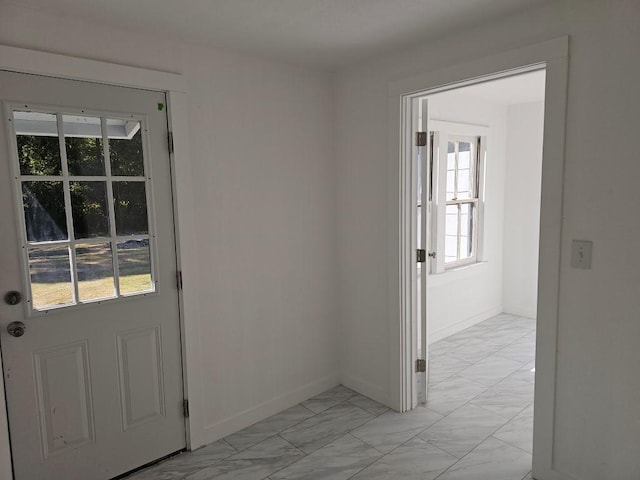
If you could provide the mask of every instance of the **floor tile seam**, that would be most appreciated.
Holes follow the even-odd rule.
[[[290,425],[283,429],[270,434],[269,436],[252,444],[248,445],[241,449],[234,447],[229,441],[225,440],[230,436],[241,433],[243,429],[239,431],[222,438],[221,440],[223,441],[238,453],[248,449],[256,445],[261,442],[279,434],[302,423],[303,422],[320,414],[312,412],[309,408],[304,407],[301,403],[293,406],[301,406],[311,413],[312,415],[303,419],[302,419],[294,424]],[[249,428],[254,425],[261,422],[257,422],[245,428]]]
[[[532,455],[532,453],[525,450],[519,446],[511,442],[512,441],[505,440],[495,436],[496,433],[499,433],[495,432],[490,435],[490,437],[496,440],[498,440],[507,444],[529,455]]]
[[[503,415],[499,414],[484,407],[480,405],[478,405],[471,403],[473,401],[469,401],[465,406],[469,405],[470,406],[484,410],[484,411],[502,419],[505,419],[505,422],[498,428],[502,428],[505,425],[511,421],[523,410],[528,407],[525,407],[512,417],[509,418]]]
[[[360,469],[352,475],[348,477],[347,478],[346,480],[353,478],[364,470],[372,465],[377,462],[385,456],[385,454],[382,454],[381,456],[373,460],[365,466]],[[376,449],[376,451],[378,451],[379,452],[380,451]]]
[[[478,445],[461,457],[457,459],[458,460],[449,466],[434,478],[433,480],[437,480],[439,479],[456,465],[459,463],[467,456],[476,449],[479,444]],[[487,440],[485,439],[480,444]]]
[[[347,480],[352,478],[373,464],[392,454],[397,450],[418,437],[424,430],[421,431],[421,432],[408,439],[394,448],[387,452],[383,452],[377,448],[371,445],[365,441],[353,434],[352,435],[360,440],[377,451],[381,453],[381,456],[359,471],[355,474],[348,478]],[[417,439],[443,452],[444,453],[455,457],[455,456],[432,444],[422,439]]]
[[[277,435],[284,433],[292,428],[301,424],[308,420],[309,420],[326,412],[331,409],[336,407],[347,401],[343,401],[321,412],[310,417],[304,419],[296,424],[289,427],[277,433]],[[373,415],[373,417],[366,422],[351,429],[344,432],[349,433],[354,429],[359,427],[378,417],[374,414],[354,404],[350,404],[351,406],[360,410],[368,415]]]
[[[510,377],[515,373],[522,369],[523,368],[516,368],[516,369],[512,371],[505,376],[499,379],[494,383],[490,385],[482,384],[489,387],[490,388],[496,385],[502,381],[505,380]],[[469,380],[473,380],[473,379],[466,377],[461,377]],[[460,375],[464,370],[459,372],[455,375]],[[481,382],[474,380],[477,383],[481,383]]]
[[[461,408],[470,404],[476,399],[487,392],[489,390],[494,387],[487,387],[484,385],[477,383],[479,382],[473,382],[486,388],[484,390],[476,395],[466,402],[445,415],[445,414],[436,411],[436,412],[445,417],[453,413]],[[425,408],[429,408],[428,403],[427,401],[425,404]],[[465,380],[469,380],[463,377],[459,377],[464,379]],[[481,407],[478,405],[472,405],[474,406]],[[488,411],[490,411],[487,409],[483,409]],[[431,409],[434,411],[436,410]]]
[[[344,435],[349,434],[369,447],[374,449],[379,452],[383,456],[387,454],[379,449],[373,445],[372,445],[365,440],[360,437],[352,431],[349,431]],[[360,426],[363,426],[367,424],[364,424]]]
[[[268,438],[272,438],[276,436],[297,450],[303,453],[305,456],[308,455],[305,451],[298,447],[288,440],[280,435],[280,433],[276,434],[271,437]]]
[[[507,443],[499,439],[497,439],[491,434],[486,437],[480,442],[472,449],[460,458],[454,463],[448,467],[436,477],[432,480],[438,480],[446,473],[459,463],[465,458],[475,451],[476,449],[490,438],[494,438],[494,439],[502,442]]]
[[[491,352],[479,358],[477,361],[473,362],[468,362],[474,364],[475,364],[485,359],[489,356],[494,355],[497,353],[495,352]],[[463,358],[455,357],[456,358],[461,360],[465,360]]]
[[[310,455],[305,452],[289,442],[278,434],[277,436],[297,450],[304,454],[300,457],[295,459],[284,466],[283,467],[273,471],[268,474],[263,480],[269,479],[271,476],[289,467],[295,463],[302,460]]]
[[[348,478],[351,478],[359,473],[363,470],[383,457],[385,454],[357,437],[349,432],[347,432],[343,435],[335,439],[311,453],[307,453],[294,446],[297,449],[304,453],[304,456],[301,457],[290,463],[282,468],[270,473],[268,478],[272,475],[276,474],[281,471],[289,467],[298,462],[303,460],[323,448],[324,448],[347,435],[350,435],[359,440],[366,445],[380,453],[380,456],[372,460],[372,461]]]
[[[513,419],[509,419],[499,425],[499,426],[495,427],[493,431],[485,436],[472,450],[476,448],[480,444],[487,440],[488,438],[492,436]],[[458,457],[454,453],[450,452],[443,448],[435,445],[427,440],[422,440],[433,446],[439,448],[449,454]],[[501,420],[505,418],[488,410],[478,406],[472,405],[473,406],[481,409],[491,414],[496,417],[500,417]],[[443,418],[429,427],[428,427],[420,433],[423,433],[430,428],[445,419]],[[460,409],[469,405],[466,404],[458,408]]]
[[[379,403],[381,402],[376,402],[388,409],[384,412],[380,413],[374,413],[362,407],[351,402],[351,400],[352,396],[350,399],[342,403],[348,403],[353,406],[359,408],[372,415],[376,418],[382,415],[392,409],[383,404]],[[369,398],[364,395],[360,394],[362,396],[370,400],[375,401],[375,400]],[[354,397],[356,396],[358,395],[354,395]]]
[[[468,404],[487,391],[494,387],[488,387],[485,385],[479,383],[472,380],[467,379],[463,377],[458,377],[464,380],[469,381],[485,388],[482,392],[478,393],[464,404],[445,414],[437,411],[429,407],[428,400],[425,403],[425,408],[429,408],[433,411],[445,417],[449,415],[463,406]],[[428,398],[428,391],[427,393],[427,400]]]
[[[311,399],[306,399],[308,400],[304,400],[304,401],[297,404],[290,408],[292,408],[298,406],[302,407],[304,409],[313,415],[310,416],[318,415],[317,414],[317,413],[312,411],[312,410],[303,405],[303,403]],[[311,417],[306,417],[309,418]]]
[[[506,344],[504,348],[506,348],[515,344],[522,340],[525,337],[530,333],[532,332],[528,332],[518,337],[510,343]],[[534,339],[534,344],[536,340],[537,339]]]
[[[389,411],[393,411],[390,409],[382,414],[378,415],[376,415],[361,408],[356,405],[352,405],[357,408],[358,408],[364,412],[369,415],[370,415],[374,416],[363,423],[356,426],[345,431],[344,434],[348,433],[352,434],[353,431],[365,425],[378,418]]]

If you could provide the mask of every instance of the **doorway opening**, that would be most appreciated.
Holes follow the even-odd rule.
[[[404,139],[411,138],[410,156],[414,160],[412,197],[415,201],[413,237],[416,249],[413,306],[413,333],[417,367],[413,377],[415,404],[421,404],[445,417],[422,437],[449,453],[461,457],[485,443],[502,443],[516,452],[524,452],[523,463],[531,464],[533,432],[533,392],[535,369],[536,330],[545,89],[545,67],[541,65],[457,86],[418,93],[405,97],[405,126]]]

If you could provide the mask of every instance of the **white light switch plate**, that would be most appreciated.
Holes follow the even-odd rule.
[[[592,253],[592,247],[593,243],[592,241],[578,240],[572,240],[571,261],[571,266],[575,268],[586,269],[591,269]]]

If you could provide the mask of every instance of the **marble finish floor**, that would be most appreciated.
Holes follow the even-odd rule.
[[[429,384],[427,405],[405,414],[400,414],[343,386],[339,386],[196,451],[183,453],[131,476],[127,480],[294,480],[298,479],[365,480],[529,480],[531,476],[535,326],[535,320],[505,314],[501,314],[431,345],[429,351]]]

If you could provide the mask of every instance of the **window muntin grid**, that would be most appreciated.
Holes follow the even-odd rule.
[[[148,142],[145,118],[135,116],[53,110],[22,105],[11,109],[9,118],[15,143],[15,165],[20,225],[29,289],[28,298],[31,312],[45,312],[51,309],[153,293],[157,288],[155,269],[155,239],[151,211],[151,179],[147,160]]]

